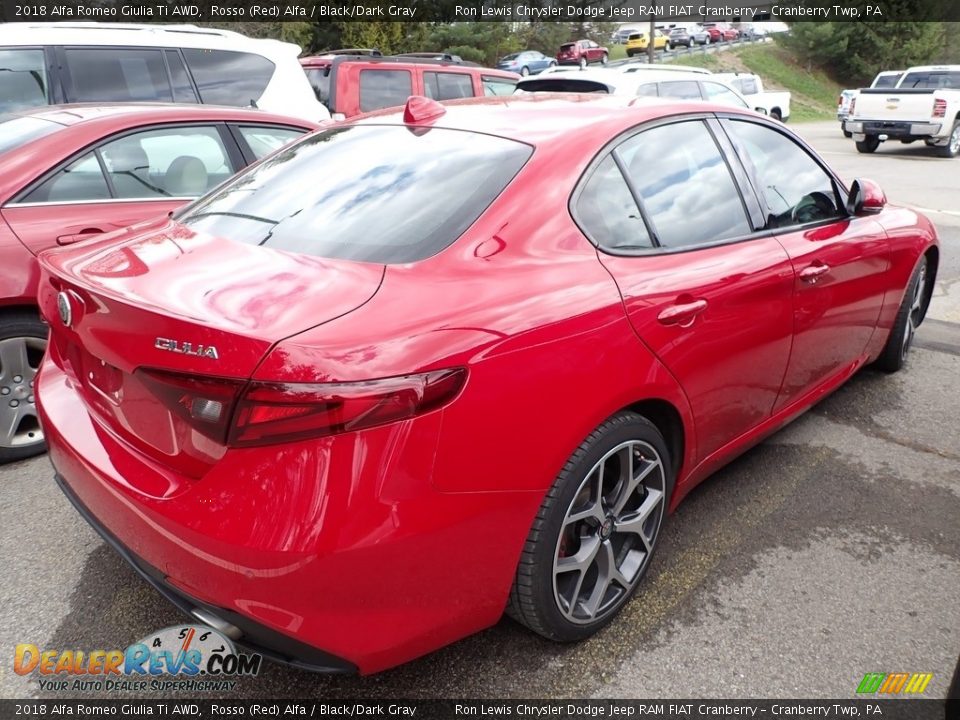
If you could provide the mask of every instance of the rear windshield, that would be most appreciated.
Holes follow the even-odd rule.
[[[516,93],[533,92],[556,92],[579,93],[597,93],[606,94],[610,93],[610,88],[603,83],[589,80],[561,77],[555,77],[548,79],[527,81],[517,85]]]
[[[960,71],[921,71],[917,72],[908,73],[898,87],[906,89],[932,89],[949,88],[953,89],[960,88]]]
[[[402,126],[347,126],[313,134],[246,171],[213,194],[185,209],[177,219],[196,230],[246,243],[315,256],[380,263],[409,263],[431,256],[454,242],[504,189],[533,153],[530,146],[502,138],[445,129],[413,129]]]
[[[0,156],[9,150],[19,147],[33,140],[55,132],[64,126],[38,118],[6,115],[0,115]]]
[[[567,43],[562,45],[561,46],[560,50],[568,50],[573,48],[577,45],[574,43]]]

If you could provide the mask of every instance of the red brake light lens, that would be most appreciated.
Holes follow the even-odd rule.
[[[266,383],[195,377],[155,370],[139,369],[135,375],[166,407],[200,433],[218,442],[234,447],[263,445],[348,432],[408,419],[441,407],[451,401],[458,395],[466,380],[466,369],[457,368],[404,376],[351,383]]]
[[[933,117],[938,118],[944,118],[946,114],[947,103],[945,99],[935,99],[934,103],[933,112]]]

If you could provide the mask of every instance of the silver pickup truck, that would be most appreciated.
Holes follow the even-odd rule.
[[[844,131],[851,133],[859,153],[873,153],[884,140],[899,140],[906,143],[922,140],[929,146],[936,148],[939,156],[951,158],[960,154],[960,65],[922,66],[908,69],[894,89],[872,88],[859,90],[852,102],[849,117],[843,124]]]

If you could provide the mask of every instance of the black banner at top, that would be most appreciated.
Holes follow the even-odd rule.
[[[781,0],[675,0],[668,2],[647,0],[210,0],[0,0],[0,20],[10,22],[64,21],[141,22],[175,23],[215,21],[314,22],[367,22],[372,21],[427,22],[484,21],[519,22],[640,22],[654,18],[662,20],[749,22],[821,22],[960,21],[960,3],[955,0]]]

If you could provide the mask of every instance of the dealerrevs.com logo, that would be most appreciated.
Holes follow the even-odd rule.
[[[20,675],[37,674],[40,690],[94,692],[131,691],[135,692],[180,690],[189,691],[229,691],[234,689],[237,676],[256,676],[259,672],[262,660],[261,655],[238,652],[230,639],[212,628],[192,625],[167,627],[121,650],[40,649],[36,644],[22,643],[17,645],[14,654],[14,671]]]

